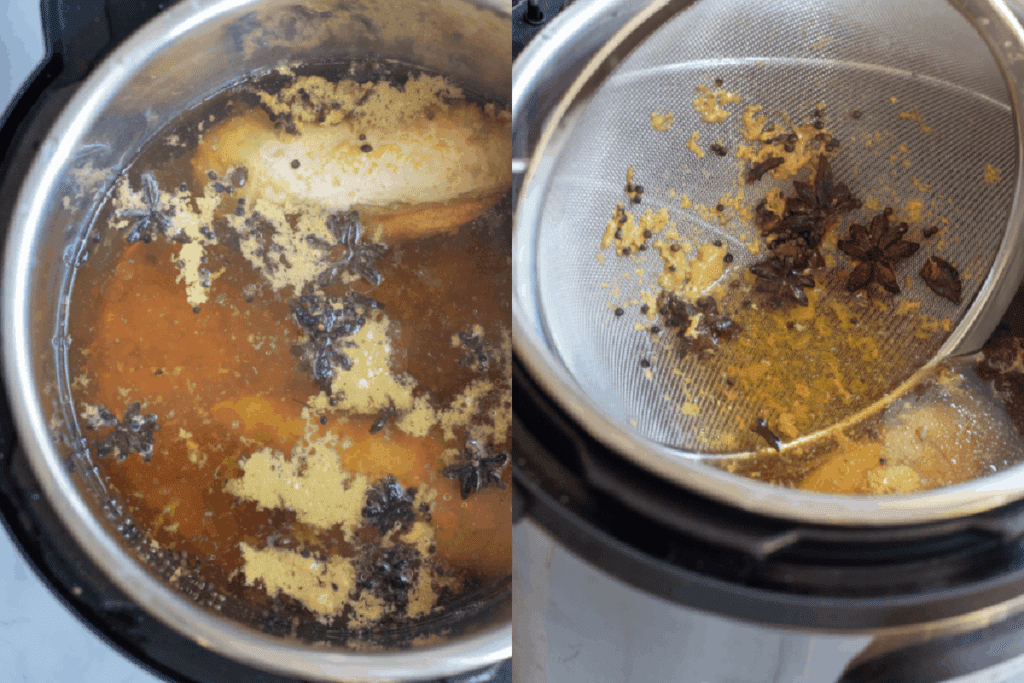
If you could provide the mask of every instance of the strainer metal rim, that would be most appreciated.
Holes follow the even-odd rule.
[[[599,22],[615,21],[615,25],[603,35],[609,36],[563,96],[560,103],[544,123],[542,137],[530,154],[518,199],[513,228],[513,352],[549,396],[595,439],[639,466],[681,486],[754,513],[823,524],[879,526],[928,522],[973,514],[996,508],[1024,497],[1024,465],[962,484],[910,495],[830,495],[778,487],[727,473],[619,426],[607,418],[594,401],[587,397],[536,329],[525,323],[530,316],[523,302],[531,299],[534,290],[533,269],[526,273],[515,264],[533,263],[532,252],[541,202],[524,203],[531,180],[548,158],[544,152],[558,124],[605,60],[643,24],[686,9],[696,0],[659,0],[642,9],[627,0],[599,0],[570,7],[518,56],[513,65],[512,121],[514,152],[522,153],[527,133],[523,122],[534,97],[560,69],[580,60],[578,41],[594,41]],[[990,335],[1024,275],[1024,135],[1024,64],[1019,57],[1024,51],[1024,27],[1004,0],[949,0],[952,5],[973,24],[985,40],[1006,81],[1017,126],[1017,184],[1007,230],[985,284],[957,331],[940,349],[939,358],[978,349]],[[1011,289],[993,287],[1002,278],[1016,283]]]

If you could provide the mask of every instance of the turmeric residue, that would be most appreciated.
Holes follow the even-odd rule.
[[[1001,178],[1001,173],[1000,169],[993,166],[992,164],[986,163],[984,169],[984,182],[989,185],[999,184]]]
[[[652,128],[656,131],[666,131],[670,129],[674,121],[674,114],[670,112],[664,114],[660,112],[650,112]]]
[[[697,94],[692,102],[694,110],[702,121],[710,123],[719,123],[728,119],[731,114],[724,106],[740,102],[742,98],[736,94],[720,88],[713,90],[701,84],[696,90]]]
[[[940,134],[933,128],[924,123],[917,107],[915,106],[912,111],[903,111],[898,114],[899,118],[915,122],[919,124],[920,132],[927,134],[934,134],[936,138],[941,138]]]

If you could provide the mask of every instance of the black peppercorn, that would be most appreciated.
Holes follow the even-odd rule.
[[[360,147],[361,152],[368,153],[373,151],[373,147],[369,144],[365,144]]]
[[[619,307],[614,310],[614,313],[617,318],[618,317],[623,315],[624,313],[624,309],[620,307]]]
[[[294,169],[298,169],[301,165],[299,160],[294,158],[291,162],[291,168]]]

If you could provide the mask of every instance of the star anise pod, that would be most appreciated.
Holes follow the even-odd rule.
[[[120,219],[129,219],[135,222],[124,239],[129,245],[137,242],[150,243],[158,232],[166,236],[173,226],[172,218],[175,214],[174,206],[160,206],[160,191],[152,172],[146,171],[140,175],[142,200],[146,208],[142,209],[131,209],[119,210],[116,215]],[[179,241],[191,240],[182,232]]]
[[[356,563],[356,591],[366,590],[382,600],[388,608],[403,613],[408,606],[409,595],[415,583],[416,574],[422,563],[419,556],[412,548],[400,544],[385,548],[381,548],[375,544],[364,545],[362,554]]]
[[[387,406],[381,410],[378,416],[372,424],[369,430],[370,434],[376,434],[383,430],[387,424],[398,416],[398,411],[392,406]]]
[[[802,257],[806,259],[811,267],[821,267],[824,263],[818,250],[830,223],[838,216],[860,207],[860,201],[853,197],[846,184],[836,182],[828,159],[823,153],[819,157],[814,183],[794,181],[794,194],[786,199],[783,215],[774,221],[765,217],[758,220],[763,232],[769,240],[769,246],[774,252],[780,245],[788,245],[790,249],[799,250]]]
[[[382,307],[380,303],[364,295],[351,291],[343,299],[318,295],[305,295],[291,301],[290,306],[297,323],[310,338],[308,343],[293,347],[292,352],[310,369],[319,387],[330,396],[336,366],[346,370],[351,369],[351,361],[344,352],[345,345],[344,338],[356,334],[366,322],[366,315],[369,310]]]
[[[103,457],[113,454],[120,460],[124,460],[132,453],[139,453],[145,462],[149,462],[152,457],[154,432],[160,429],[155,414],[141,415],[141,406],[139,402],[133,402],[126,410],[122,420],[118,421],[109,410],[102,405],[98,407],[99,420],[96,425],[114,426],[114,431],[101,440],[93,443],[98,456]]]
[[[721,342],[733,339],[742,331],[742,327],[727,317],[720,314],[717,304],[712,297],[702,297],[692,304],[673,294],[662,292],[658,300],[658,312],[662,317],[664,326],[668,329],[678,329],[678,341],[684,352],[702,353],[715,347]]]
[[[393,475],[389,475],[367,490],[366,503],[362,511],[363,518],[370,524],[377,527],[382,535],[393,529],[396,525],[406,527],[414,521],[413,500],[417,492],[416,488],[405,489],[396,479]]]
[[[458,479],[461,485],[461,497],[466,500],[471,494],[487,488],[492,485],[502,489],[506,488],[501,474],[509,459],[509,455],[505,453],[492,454],[476,440],[468,437],[466,443],[466,447],[462,453],[462,460],[460,464],[447,466],[442,472],[443,476],[450,479]]]
[[[815,287],[815,280],[807,271],[807,261],[775,255],[750,267],[751,272],[756,276],[755,290],[767,295],[766,300],[768,308],[783,308],[793,304],[807,306],[809,302],[804,289]]]
[[[329,267],[320,275],[319,282],[321,286],[326,286],[335,281],[342,272],[349,271],[361,277],[372,285],[379,285],[383,279],[376,267],[377,261],[387,249],[382,245],[362,240],[362,230],[358,212],[352,211],[341,214],[333,214],[327,219],[326,224],[335,239],[335,245],[329,245],[313,238],[310,242],[328,251]]]
[[[783,157],[768,156],[764,161],[752,163],[750,168],[746,174],[746,183],[750,184],[758,181],[768,172],[782,165],[785,160]]]
[[[958,305],[962,302],[962,284],[959,272],[954,266],[940,257],[933,255],[922,267],[919,274],[925,281],[931,291],[941,297],[945,298]]]
[[[828,158],[823,153],[819,157],[813,185],[802,181],[793,181],[795,195],[787,199],[786,210],[790,215],[802,215],[820,222],[861,207],[860,201],[853,197],[845,183],[836,183]]]
[[[459,362],[459,367],[467,367],[482,372],[486,372],[490,365],[489,340],[480,335],[475,334],[471,331],[460,331],[457,335],[462,347],[465,351],[465,356]]]
[[[838,241],[838,246],[845,254],[859,263],[849,277],[848,290],[852,292],[868,287],[873,282],[880,285],[892,294],[897,294],[901,292],[893,267],[895,263],[913,256],[919,249],[920,245],[902,239],[909,229],[908,223],[903,222],[894,225],[890,224],[889,217],[892,213],[892,208],[886,208],[883,212],[875,216],[867,227],[857,224],[850,225],[850,239]]]

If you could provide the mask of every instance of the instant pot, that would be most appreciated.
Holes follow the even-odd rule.
[[[971,682],[1024,681],[1024,512],[1019,471],[945,490],[895,498],[829,497],[743,480],[691,463],[660,464],[598,418],[584,395],[570,399],[568,375],[557,364],[535,304],[537,279],[530,267],[537,244],[533,237],[539,213],[525,198],[530,191],[527,169],[556,166],[557,144],[534,156],[547,121],[593,56],[620,30],[647,9],[648,3],[625,0],[577,0],[548,22],[517,57],[513,67],[513,153],[519,174],[514,191],[518,205],[513,239],[515,366],[513,470],[516,484],[513,575],[515,672],[518,683],[588,683],[686,681],[717,683],[805,682]],[[1019,328],[1019,321],[1006,317],[1003,328]]]
[[[407,7],[405,15],[376,3],[255,3],[69,2],[45,0],[40,8],[47,55],[6,110],[0,142],[0,223],[7,237],[18,201],[57,175],[88,165],[113,172],[180,107],[246,74],[261,60],[265,66],[280,60],[308,56],[330,42],[303,29],[349,12],[363,23],[363,35],[348,46],[371,55],[375,38],[406,18],[457,26],[471,33],[462,46],[436,53],[433,66],[489,83],[500,92],[508,77],[508,50],[500,49],[477,61],[462,54],[508,19],[508,5],[425,3]],[[508,609],[491,611],[490,621],[438,647],[362,656],[273,639],[258,630],[243,631],[171,593],[130,558],[130,535],[100,512],[68,459],[56,458],[53,472],[41,467],[38,448],[59,448],[29,435],[23,402],[11,404],[9,392],[0,398],[0,509],[5,527],[33,568],[63,603],[97,634],[96,647],[112,646],[143,667],[171,681],[214,683],[220,681],[392,680],[503,681],[511,677]],[[42,233],[57,251],[45,252],[29,269],[48,290],[74,262],[65,258],[64,248],[73,243],[104,191],[100,185],[98,194],[82,193]],[[224,639],[204,637],[203,629],[225,627]],[[45,342],[32,347],[52,359],[53,345]],[[412,39],[402,44],[411,54],[425,44]],[[96,550],[113,539],[113,557]],[[90,524],[106,540],[88,537]],[[272,16],[284,22],[268,28],[265,20]],[[68,162],[62,171],[53,166],[56,159]],[[103,130],[116,118],[121,128]],[[13,413],[23,416],[17,428]]]

